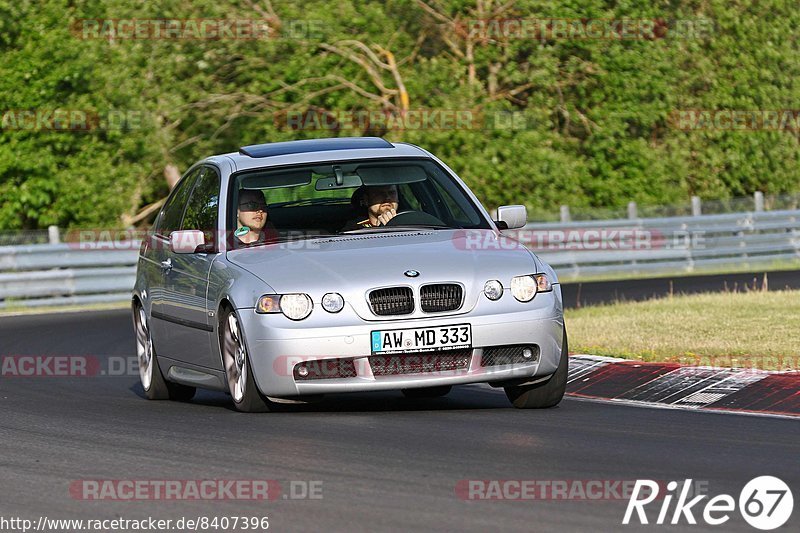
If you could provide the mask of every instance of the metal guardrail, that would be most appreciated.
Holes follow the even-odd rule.
[[[95,303],[122,302],[128,300],[134,283],[139,244],[135,242],[123,243],[116,242],[115,249],[104,248],[85,249],[75,244],[50,244],[15,246],[0,246],[0,309],[60,305],[79,305]]]
[[[738,265],[756,268],[770,263],[800,260],[800,210],[785,211],[760,211],[715,215],[662,218],[646,218],[530,224],[523,229],[505,231],[531,247],[543,259],[552,265],[563,279],[586,278],[611,275],[651,275],[661,273],[689,273],[705,267],[724,267]],[[26,307],[127,301],[134,283],[138,242],[114,242],[108,247],[83,248],[76,244],[44,244],[17,246],[0,246],[0,308]]]
[[[518,233],[520,240],[531,246],[541,258],[551,264],[564,279],[614,274],[690,273],[701,269],[736,265],[755,268],[771,263],[800,260],[800,210],[785,211],[768,211],[682,217],[553,223],[530,225]],[[607,230],[595,239],[585,238],[588,232]],[[614,230],[633,235],[627,244]],[[557,242],[553,243],[552,236],[557,237]]]

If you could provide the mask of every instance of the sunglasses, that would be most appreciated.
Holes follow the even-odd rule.
[[[239,209],[242,211],[262,211],[266,212],[267,205],[263,203],[253,202],[247,202],[239,204]]]

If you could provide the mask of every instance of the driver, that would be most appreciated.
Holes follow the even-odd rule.
[[[251,244],[259,244],[268,242],[275,237],[276,231],[269,218],[266,201],[262,191],[244,189],[239,192],[237,215],[237,228],[234,234],[234,246],[239,247]]]
[[[361,209],[366,209],[366,218],[362,220],[354,220],[347,223],[342,231],[347,231],[357,229],[368,228],[385,225],[397,214],[398,204],[398,190],[396,185],[376,186],[362,186],[354,193],[351,201]]]

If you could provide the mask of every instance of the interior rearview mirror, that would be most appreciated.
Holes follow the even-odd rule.
[[[342,176],[342,183],[337,185],[336,177],[321,177],[316,181],[315,188],[317,191],[321,191],[335,189],[355,188],[362,185],[362,181],[359,176],[352,174],[346,174]]]
[[[527,223],[527,211],[525,206],[521,205],[509,205],[505,206],[502,206],[497,209],[497,222],[502,222],[506,227],[500,227],[500,229],[518,229],[524,227]],[[503,226],[503,224],[498,224],[498,226]]]
[[[204,233],[199,230],[181,230],[170,233],[170,250],[175,253],[180,254],[189,254],[198,252],[203,250],[205,243]]]

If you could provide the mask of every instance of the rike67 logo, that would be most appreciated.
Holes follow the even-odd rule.
[[[737,507],[737,503],[732,495],[722,494],[712,497],[702,504],[707,495],[699,495],[689,499],[692,483],[692,479],[687,479],[679,489],[679,482],[673,481],[666,484],[666,494],[659,494],[659,489],[664,486],[652,480],[637,480],[626,509],[622,523],[627,525],[637,520],[641,524],[649,524],[645,507],[658,499],[661,505],[655,524],[697,524],[696,512],[705,523],[713,526],[725,524]],[[760,476],[749,481],[740,492],[738,499],[738,509],[745,521],[753,527],[762,530],[771,530],[780,527],[789,520],[793,509],[793,495],[787,484],[777,477],[769,476]],[[673,509],[669,509],[677,495],[677,500]]]

